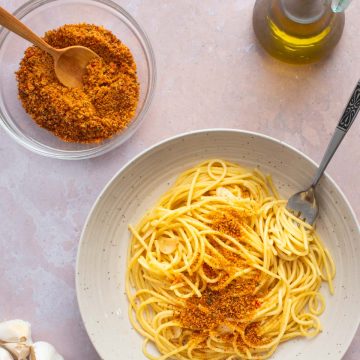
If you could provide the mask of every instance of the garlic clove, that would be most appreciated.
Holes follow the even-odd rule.
[[[219,197],[221,197],[227,200],[236,200],[237,198],[233,193],[226,188],[222,187],[220,187],[216,189],[216,195]]]
[[[220,334],[224,335],[226,334],[230,334],[234,332],[232,328],[231,329],[228,325],[224,324],[220,324],[217,328],[217,330]]]
[[[14,358],[12,357],[8,351],[3,348],[0,347],[0,360],[14,360]]]
[[[173,327],[172,330],[173,334],[173,338],[175,339],[179,338],[182,333],[182,329],[179,327]]]
[[[7,342],[23,342],[27,344],[32,344],[31,333],[31,326],[29,322],[17,319],[13,320],[7,321],[0,323],[0,340]]]
[[[36,342],[32,345],[35,354],[36,360],[64,360],[64,359],[61,355],[57,353],[56,349],[50,344],[49,343],[40,341],[41,342]]]
[[[163,238],[156,241],[158,241],[160,251],[164,254],[170,254],[175,251],[180,240],[176,239],[167,238]]]
[[[3,345],[2,345],[13,357],[14,359],[19,360],[27,360],[29,355],[30,355],[30,346],[27,345],[22,343],[7,343]]]

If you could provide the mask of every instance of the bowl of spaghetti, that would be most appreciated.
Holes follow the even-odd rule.
[[[145,151],[120,170],[105,188],[92,209],[82,234],[77,261],[77,295],[82,317],[89,335],[101,357],[109,360],[121,358],[146,359],[305,359],[314,358],[341,359],[356,332],[360,318],[357,308],[360,298],[360,292],[356,284],[360,283],[359,244],[359,224],[346,198],[331,178],[325,176],[318,189],[321,213],[314,228],[303,222],[286,210],[286,197],[308,184],[317,166],[302,153],[272,138],[254,133],[232,130],[211,130],[184,134],[165,141]]]

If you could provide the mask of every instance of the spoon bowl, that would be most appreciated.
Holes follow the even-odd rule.
[[[56,51],[52,53],[54,60],[54,67],[56,75],[59,81],[64,85],[68,87],[73,87],[82,88],[83,84],[82,80],[86,70],[87,66],[92,59],[99,56],[97,54],[88,48],[81,46],[73,46],[65,48],[59,50],[55,49]]]

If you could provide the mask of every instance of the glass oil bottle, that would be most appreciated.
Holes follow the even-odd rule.
[[[341,38],[344,29],[345,17],[343,10],[350,1],[342,0],[257,0],[255,4],[253,15],[253,25],[255,33],[260,43],[269,54],[285,62],[301,64],[315,62],[329,55]]]

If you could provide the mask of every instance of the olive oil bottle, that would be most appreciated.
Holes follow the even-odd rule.
[[[253,25],[255,33],[259,41],[268,53],[281,60],[287,62],[300,64],[314,62],[328,56],[339,41],[343,32],[345,17],[343,10],[350,1],[340,0],[336,1],[326,0],[257,0],[255,4],[253,15]]]

